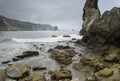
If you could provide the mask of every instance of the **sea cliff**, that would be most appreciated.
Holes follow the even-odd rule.
[[[36,24],[31,22],[27,22],[18,20],[7,18],[1,15],[0,16],[0,31],[32,31],[45,30],[58,30],[58,27],[57,26],[53,26],[49,24]]]

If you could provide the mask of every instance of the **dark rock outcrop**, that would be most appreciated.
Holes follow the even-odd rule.
[[[83,27],[81,31],[80,32],[81,35],[84,35],[89,29],[89,28],[93,22],[100,18],[100,12],[98,8],[98,4],[97,6],[98,2],[98,0],[86,0],[86,3],[83,9],[83,13],[84,11],[83,16]]]
[[[24,51],[22,55],[19,55],[14,58],[13,57],[13,61],[19,61],[20,60],[28,57],[39,56],[39,52],[37,51]]]
[[[97,3],[98,0],[87,0],[86,5],[85,3],[83,18],[84,21],[83,26],[83,30],[82,28],[81,32],[83,36],[82,41],[81,39],[80,43],[84,43],[90,50],[91,53],[86,54],[88,55],[83,54],[83,55],[79,63],[77,63],[73,64],[73,68],[77,69],[77,70],[86,72],[88,75],[88,73],[92,74],[91,76],[86,78],[86,81],[119,81],[120,79],[120,74],[119,69],[120,71],[120,64],[119,66],[120,60],[120,31],[119,33],[120,27],[120,7],[115,7],[109,11],[106,11],[100,18],[100,15],[98,15],[99,10],[98,10]],[[98,11],[96,11],[92,10],[93,8],[97,9]],[[94,8],[93,5],[91,4],[94,4]],[[95,17],[97,18],[92,18]],[[93,3],[91,2],[93,1]],[[86,55],[87,57],[85,57]],[[89,15],[90,14],[92,15]]]
[[[101,18],[96,20],[96,21],[93,22],[89,28],[89,29],[84,36],[82,40],[88,44],[94,45],[101,44],[110,44],[108,45],[112,44],[110,45],[120,46],[120,31],[119,33],[120,27],[120,8],[114,7],[111,11],[107,11],[103,14]]]

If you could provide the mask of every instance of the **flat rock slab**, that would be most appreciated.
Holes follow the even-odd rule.
[[[13,64],[13,65],[7,68],[6,71],[6,75],[11,78],[16,79],[18,79],[26,76],[29,75],[30,72],[29,67],[25,66],[27,65],[19,64]]]
[[[31,81],[46,81],[45,76],[44,74],[34,74],[31,79]]]
[[[51,77],[51,79],[56,80],[63,80],[67,79],[71,80],[72,78],[71,72],[67,71],[57,71],[53,73]]]

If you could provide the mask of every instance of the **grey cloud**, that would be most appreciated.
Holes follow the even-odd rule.
[[[61,29],[80,29],[82,25],[82,9],[84,5],[85,1],[86,0],[0,0],[0,14],[10,18],[12,18],[27,21],[38,23],[45,23],[54,25],[58,25]],[[99,0],[99,5],[100,9],[102,12],[102,14],[105,10],[110,9],[114,6],[119,6],[120,0],[114,0],[114,3],[113,0]]]

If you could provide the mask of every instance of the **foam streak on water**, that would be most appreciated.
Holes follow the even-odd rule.
[[[53,37],[39,38],[33,38],[35,39],[31,38],[23,38],[25,39],[21,38],[12,38],[12,41],[19,42],[53,42],[64,41],[68,41],[72,39],[72,38],[81,39],[83,37],[81,36],[76,34],[72,34],[72,35],[69,36],[71,37],[62,37],[64,36]]]

